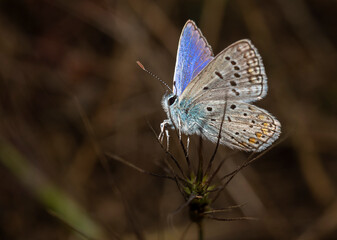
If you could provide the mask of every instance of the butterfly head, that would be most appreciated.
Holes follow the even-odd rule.
[[[170,108],[176,105],[178,101],[178,96],[175,94],[171,92],[168,92],[163,96],[162,101],[162,105],[165,111],[168,112]]]

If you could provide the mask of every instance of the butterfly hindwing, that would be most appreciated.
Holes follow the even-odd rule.
[[[237,100],[245,102],[252,102],[263,98],[267,92],[267,79],[261,57],[256,49],[249,40],[241,40],[228,47],[216,56],[200,73],[196,78],[192,80],[185,90],[182,96],[192,98],[196,101],[212,100],[216,100],[220,98],[225,99],[225,95],[228,100]]]
[[[223,120],[220,143],[230,147],[246,151],[262,151],[272,144],[280,135],[280,124],[278,120],[265,110],[250,104],[242,102],[228,101],[226,105],[225,115],[224,112],[225,101],[212,101],[214,102],[203,103],[199,103],[199,109],[203,109],[200,112],[199,118],[196,122],[200,123],[199,127],[201,135],[214,142],[217,142],[220,130],[222,120]]]
[[[201,32],[197,27],[193,21],[189,20],[185,25],[182,31],[179,42],[177,54],[175,70],[174,77],[173,92],[178,96],[180,96],[186,87],[195,76],[213,59],[213,55],[212,50],[207,41],[203,36]]]

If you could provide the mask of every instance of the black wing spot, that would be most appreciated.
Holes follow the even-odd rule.
[[[243,113],[244,116],[247,116],[247,113]]]
[[[234,66],[234,70],[240,70],[240,67],[236,66]]]
[[[251,128],[253,128],[253,125],[248,126]]]
[[[231,59],[229,58],[231,57],[227,56],[224,58],[229,61]]]
[[[234,95],[239,96],[241,94],[239,92],[234,89],[231,90],[236,94]]]
[[[254,124],[256,123],[255,120],[250,121]]]
[[[237,86],[237,83],[234,81],[230,81],[231,86]]]
[[[215,73],[219,78],[224,79],[221,73],[217,71]]]
[[[211,121],[216,121],[216,119],[211,119]]]
[[[212,107],[207,107],[208,112],[209,111],[212,111]]]
[[[232,66],[233,65],[236,65],[236,61],[231,61]]]
[[[226,118],[229,120],[227,121],[232,122],[231,118],[229,117]]]
[[[206,86],[206,87],[203,88],[203,90],[208,90],[210,88]]]
[[[237,106],[233,104],[229,107],[234,110],[236,107]]]
[[[235,132],[236,135],[239,135],[239,132]]]
[[[236,73],[233,75],[237,78],[240,78],[242,76],[240,74]]]

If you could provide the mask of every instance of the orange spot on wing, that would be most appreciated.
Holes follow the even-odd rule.
[[[254,134],[258,137],[256,138],[261,138],[262,134],[261,132],[257,132]]]
[[[262,130],[263,134],[267,135],[268,131],[268,130],[269,129],[265,128],[260,129]]]

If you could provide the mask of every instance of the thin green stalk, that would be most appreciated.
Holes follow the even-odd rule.
[[[25,187],[31,191],[33,195],[45,209],[53,215],[60,219],[82,236],[86,236],[87,239],[108,239],[105,235],[103,229],[93,220],[89,216],[81,206],[69,196],[55,185],[37,168],[32,164],[13,146],[11,144],[0,139],[0,164],[3,164]]]
[[[202,220],[197,223],[198,227],[199,238],[197,239],[202,240],[204,239],[204,234]]]

